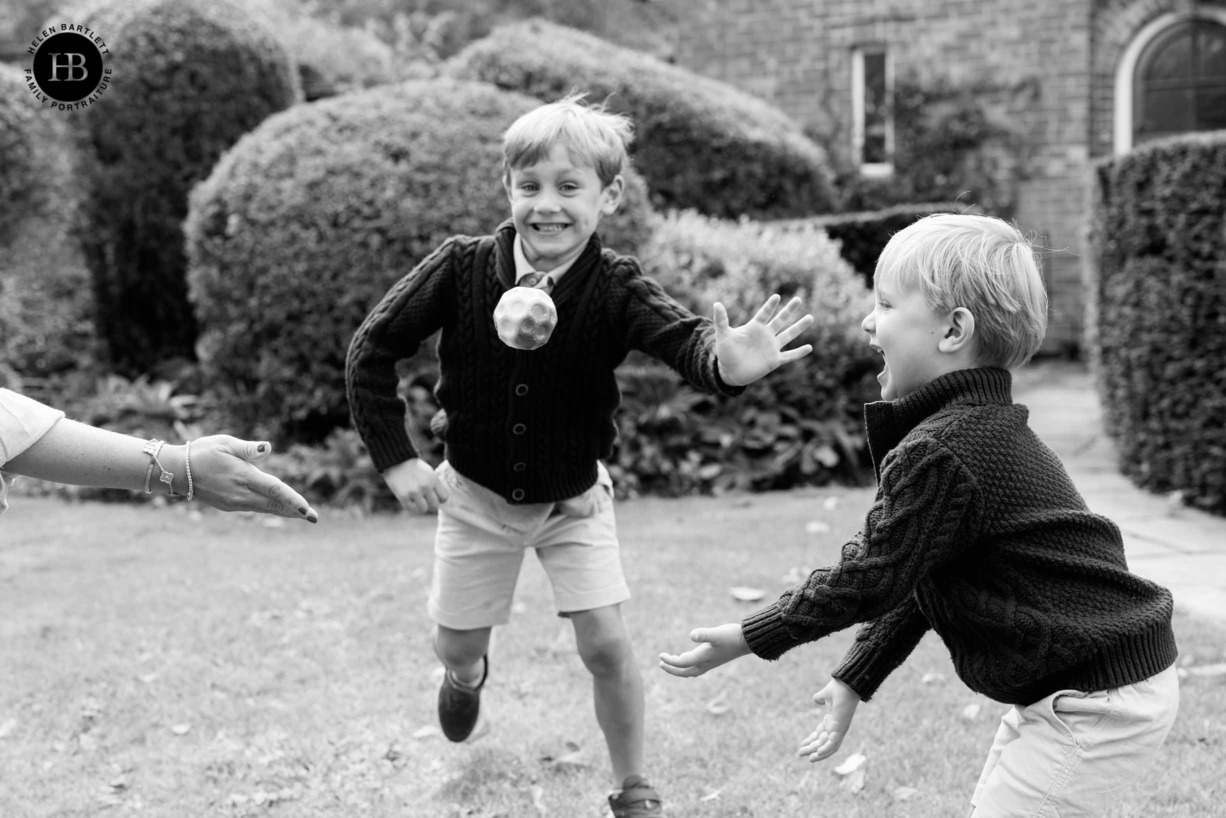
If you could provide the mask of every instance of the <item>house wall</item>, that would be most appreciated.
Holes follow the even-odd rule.
[[[858,46],[886,44],[897,74],[923,79],[945,78],[959,85],[984,82],[992,87],[994,114],[1026,135],[1028,176],[1019,191],[1016,221],[1050,250],[1043,266],[1052,303],[1046,352],[1072,352],[1080,345],[1083,327],[1082,232],[1087,172],[1091,157],[1091,89],[1096,86],[1091,50],[1094,4],[1089,0],[1034,0],[1023,8],[1005,0],[674,0],[685,5],[675,52],[677,64],[745,89],[775,103],[822,139],[841,162],[851,161],[851,53]]]

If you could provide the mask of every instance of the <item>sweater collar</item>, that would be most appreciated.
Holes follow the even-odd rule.
[[[865,422],[870,452],[878,481],[880,477],[880,466],[885,457],[907,434],[924,420],[942,410],[959,405],[1009,405],[1013,403],[1011,391],[1012,377],[1010,370],[992,367],[960,370],[942,375],[902,398],[892,401],[879,401],[865,405]]]
[[[566,270],[566,274],[556,280],[550,294],[555,303],[568,297],[597,265],[602,253],[602,244],[597,234],[593,234],[585,248]],[[513,221],[508,219],[499,226],[495,233],[497,249],[497,274],[504,288],[509,289],[514,286],[517,279],[517,271],[514,245],[517,237]]]

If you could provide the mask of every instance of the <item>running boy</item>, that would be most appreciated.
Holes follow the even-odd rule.
[[[477,722],[480,693],[488,675],[490,628],[507,623],[524,551],[533,548],[550,578],[558,611],[572,621],[579,654],[593,677],[595,711],[610,754],[615,790],[608,799],[616,818],[661,816],[660,798],[643,777],[643,684],[620,607],[629,597],[619,557],[609,476],[600,460],[612,454],[619,394],[614,371],[631,349],[640,349],[671,365],[691,384],[712,393],[735,394],[746,384],[812,351],[810,345],[784,350],[812,321],[797,298],[776,314],[780,298],[772,296],[748,324],[732,329],[722,305],[715,305],[713,322],[692,315],[643,274],[636,260],[602,247],[596,231],[600,218],[614,212],[623,194],[631,121],[572,97],[534,110],[513,123],[504,136],[504,183],[512,214],[490,237],[451,237],[392,288],[361,325],[348,350],[347,385],[355,424],[390,487],[407,510],[439,513],[429,613],[435,621],[434,649],[446,669],[437,706],[443,731],[452,742],[467,739]],[[440,327],[438,400],[446,414],[446,460],[435,470],[418,457],[405,430],[405,408],[397,393],[395,366]],[[504,291],[537,278],[534,272],[547,273],[543,282],[557,308],[557,323],[547,344],[530,352],[501,342],[491,315]]]
[[[871,346],[884,357],[881,401],[865,406],[866,428],[880,487],[861,532],[844,546],[839,564],[818,570],[771,605],[736,623],[691,632],[698,646],[681,655],[660,654],[662,669],[676,676],[695,676],[750,652],[768,660],[855,623],[864,623],[848,653],[814,700],[827,704],[827,716],[800,745],[800,755],[817,762],[838,750],[859,702],[872,696],[890,672],[902,663],[930,627],[948,645],[958,676],[973,690],[1013,707],[1004,716],[972,799],[972,816],[1101,815],[1150,761],[1172,726],[1179,705],[1170,592],[1129,572],[1119,530],[1111,521],[1090,512],[1055,455],[1027,427],[1027,410],[1011,401],[1011,369],[1023,365],[1038,349],[1046,328],[1046,296],[1032,250],[1015,228],[995,218],[936,214],[895,234],[880,256],[875,275],[875,308],[861,323]]]

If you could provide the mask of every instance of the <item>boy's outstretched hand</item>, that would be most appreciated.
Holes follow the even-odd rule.
[[[690,637],[698,646],[680,655],[675,655],[664,653],[659,654],[661,668],[669,674],[680,677],[693,677],[702,675],[708,671],[751,652],[744,638],[740,624],[732,623],[712,628],[702,628],[692,631]]]
[[[783,349],[813,323],[812,314],[801,315],[804,305],[800,298],[794,298],[781,310],[774,314],[782,298],[777,294],[771,296],[748,323],[736,328],[730,327],[726,310],[720,302],[713,307],[713,318],[716,334],[715,349],[721,377],[726,384],[733,386],[745,386],[786,363],[800,359],[812,351],[812,345],[807,344],[788,350]]]
[[[861,699],[850,687],[833,678],[824,688],[814,695],[814,702],[826,705],[826,712],[818,728],[803,741],[798,754],[812,762],[822,761],[832,755],[839,749],[848,730],[856,709]]]

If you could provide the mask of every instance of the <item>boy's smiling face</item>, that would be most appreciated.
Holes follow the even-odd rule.
[[[607,186],[602,184],[595,168],[591,165],[575,162],[565,145],[554,144],[546,156],[535,164],[510,169],[505,184],[516,230],[521,239],[526,258],[535,269],[546,272],[572,260],[580,254],[595,231],[601,216],[613,213],[619,203],[624,186],[624,179],[619,175]]]
[[[930,307],[919,289],[900,287],[896,284],[877,282],[874,287],[875,307],[862,322],[861,328],[869,335],[869,344],[884,356],[884,368],[878,376],[882,400],[894,400],[904,397],[935,378],[950,371],[950,357],[940,350],[942,339],[947,338],[951,325],[948,317]]]

